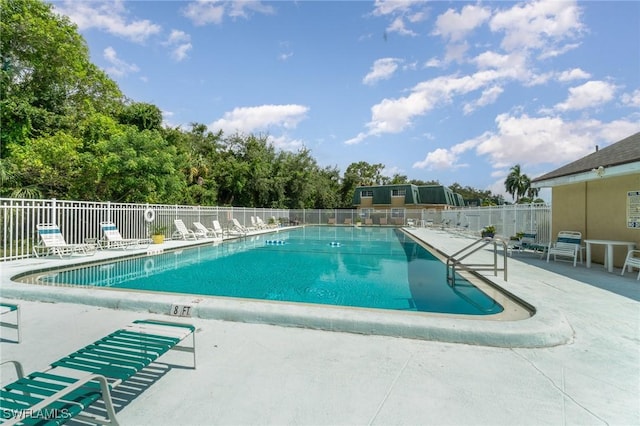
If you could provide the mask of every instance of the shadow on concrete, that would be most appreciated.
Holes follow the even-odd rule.
[[[547,264],[546,257],[542,260],[539,254],[535,254],[530,252],[520,253],[515,252],[509,261],[518,261],[565,276],[595,287],[612,292],[636,301],[640,301],[640,281],[636,280],[638,272],[635,269],[633,273],[627,271],[621,276],[621,268],[614,268],[613,273],[609,273],[602,264],[597,264],[592,262],[591,268],[586,268],[585,264],[578,263],[574,268],[572,262],[550,260]]]

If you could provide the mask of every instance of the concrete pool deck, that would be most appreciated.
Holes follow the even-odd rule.
[[[179,367],[190,363],[187,354],[169,354],[158,361],[172,363],[170,368],[134,397],[122,395],[118,418],[122,425],[297,424],[329,425],[340,424],[640,424],[640,285],[633,274],[608,274],[599,264],[590,269],[561,262],[545,262],[530,254],[515,254],[509,260],[508,282],[484,273],[511,292],[535,306],[537,315],[549,315],[551,330],[571,331],[567,342],[541,347],[498,347],[347,333],[198,318],[181,319],[197,326],[197,370]],[[63,294],[69,289],[33,285],[46,293],[24,292],[22,285],[11,282],[10,278],[21,271],[69,263],[69,259],[32,259],[1,264],[1,297],[21,303],[23,343],[11,343],[16,332],[2,328],[2,361],[13,359],[21,361],[27,372],[34,371],[138,318],[169,318],[121,300],[116,309],[54,299],[47,303],[51,290]],[[440,251],[451,254],[471,241],[463,236],[432,229],[408,229]],[[14,380],[10,372],[2,371],[2,385]],[[106,257],[118,252],[111,251],[95,254]],[[510,327],[506,322],[492,321],[496,324]],[[461,323],[450,321],[450,329]]]

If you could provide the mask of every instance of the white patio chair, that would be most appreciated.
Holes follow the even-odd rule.
[[[622,270],[621,274],[623,276],[628,266],[631,270],[634,268],[639,268],[637,280],[640,280],[640,250],[629,250],[626,257]]]

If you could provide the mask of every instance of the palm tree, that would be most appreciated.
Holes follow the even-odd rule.
[[[510,172],[505,181],[505,188],[507,192],[515,199],[515,203],[518,203],[520,197],[526,194],[530,189],[531,182],[529,178],[526,174],[521,174],[521,168],[519,163],[511,168]]]
[[[527,196],[533,199],[537,197],[538,197],[540,189],[538,188],[529,187],[527,191]]]

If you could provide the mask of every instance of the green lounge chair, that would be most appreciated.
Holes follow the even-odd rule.
[[[153,320],[139,320],[53,363],[45,370],[25,377],[18,362],[12,361],[16,367],[19,379],[0,390],[0,412],[7,425],[20,424],[62,424],[73,418],[84,421],[100,424],[118,425],[113,404],[110,391],[115,388],[149,365],[171,349],[193,353],[193,368],[196,368],[195,347],[195,327],[187,324]],[[106,414],[104,418],[93,416],[85,410],[98,400],[104,401]],[[193,338],[191,346],[182,346],[178,344],[189,337]]]

